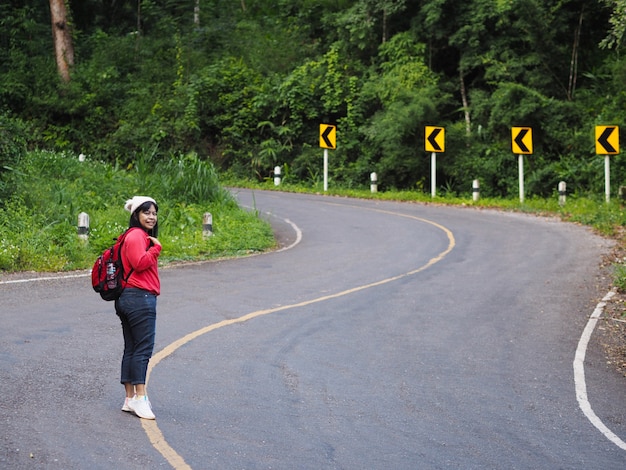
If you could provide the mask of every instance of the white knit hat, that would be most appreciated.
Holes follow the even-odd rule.
[[[128,211],[133,214],[138,207],[147,202],[152,202],[156,207],[156,201],[150,197],[142,196],[135,196],[131,199],[127,200],[124,207]]]

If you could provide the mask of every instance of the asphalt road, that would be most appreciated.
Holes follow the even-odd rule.
[[[162,269],[162,294],[158,301],[157,342],[148,387],[157,422],[143,421],[120,410],[124,391],[118,380],[123,335],[111,304],[101,300],[91,289],[86,273],[20,282],[14,281],[39,275],[0,276],[0,468],[93,469],[197,468],[201,469],[626,469],[626,451],[602,434],[581,411],[575,390],[573,363],[579,340],[591,313],[611,286],[599,263],[611,244],[584,228],[544,218],[482,210],[240,190],[238,199],[274,223],[282,249],[269,254]],[[606,365],[599,339],[594,332],[586,352],[584,378],[592,411],[619,439],[626,440],[626,381]],[[220,220],[212,221],[217,234]]]

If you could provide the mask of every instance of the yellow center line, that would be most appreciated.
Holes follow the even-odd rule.
[[[429,224],[443,231],[448,239],[448,245],[445,250],[429,260],[426,264],[414,270],[381,280],[332,294],[293,304],[255,311],[234,319],[223,320],[192,332],[170,344],[152,356],[149,363],[146,380],[147,385],[152,370],[164,359],[172,354],[181,347],[195,339],[205,334],[223,327],[245,322],[266,315],[286,310],[299,308],[337,298],[374,287],[386,284],[422,272],[443,259],[455,246],[455,239],[452,232],[447,228],[435,222],[414,216],[378,209],[368,209],[374,211],[412,219]],[[142,426],[152,445],[169,463],[175,470],[188,470],[192,469],[184,460],[167,442],[157,424],[155,420],[147,420],[141,419]]]

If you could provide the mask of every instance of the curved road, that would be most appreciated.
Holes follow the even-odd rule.
[[[163,295],[159,298],[156,354],[151,363],[149,390],[158,420],[147,422],[120,411],[124,389],[117,383],[122,336],[111,304],[101,301],[90,287],[86,273],[20,282],[9,276],[0,277],[0,468],[103,469],[185,468],[204,469],[504,469],[620,469],[626,467],[626,451],[619,446],[626,438],[626,383],[606,363],[595,331],[585,351],[583,381],[595,416],[615,437],[609,440],[583,412],[577,400],[573,363],[587,320],[610,286],[599,264],[611,244],[580,227],[543,218],[481,210],[265,192],[238,191],[240,202],[270,218],[281,241],[281,251],[245,258],[162,269]]]

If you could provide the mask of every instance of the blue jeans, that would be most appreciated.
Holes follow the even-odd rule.
[[[145,384],[148,364],[154,348],[156,328],[156,295],[142,289],[132,288],[126,288],[119,299],[115,301],[116,312],[121,321],[124,339],[124,350],[121,367],[121,383],[141,384]]]

